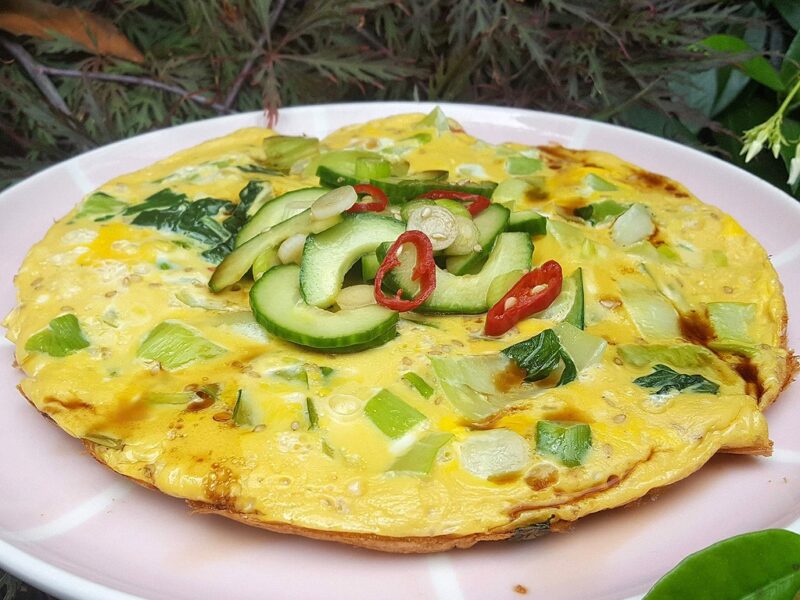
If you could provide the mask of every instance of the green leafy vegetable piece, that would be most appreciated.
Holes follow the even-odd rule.
[[[450,131],[450,126],[449,121],[445,114],[440,107],[437,106],[416,125],[419,127],[435,127],[440,132]]]
[[[438,454],[441,448],[453,438],[452,434],[444,432],[434,432],[426,435],[414,444],[411,447],[406,453],[396,459],[390,468],[391,471],[396,471],[427,474],[429,473]]]
[[[767,59],[760,55],[744,40],[735,36],[724,34],[719,34],[706,37],[700,44],[717,52],[732,54],[750,55],[751,57],[741,61],[736,66],[742,71],[753,79],[775,91],[780,92],[785,90],[785,85],[777,71]]]
[[[641,367],[647,366],[656,362],[667,363],[679,368],[696,368],[711,364],[714,360],[714,354],[704,347],[692,344],[660,345],[631,345],[621,345],[617,347],[617,352],[622,361],[632,366]]]
[[[542,166],[542,162],[540,159],[523,156],[511,156],[506,159],[506,170],[508,174],[513,176],[528,175],[541,170]]]
[[[619,188],[615,185],[601,177],[593,173],[589,173],[584,179],[584,183],[596,191],[606,192],[617,191]]]
[[[584,423],[568,423],[542,420],[537,422],[536,431],[536,444],[537,450],[540,454],[556,456],[565,466],[572,467],[580,465],[592,446],[591,426]]]
[[[633,383],[641,387],[657,389],[654,393],[660,395],[674,391],[681,392],[718,394],[719,385],[698,374],[691,375],[680,373],[663,364],[656,364],[651,374],[634,379]]]
[[[91,218],[95,220],[104,220],[120,212],[126,204],[103,192],[94,192],[84,201],[74,219]]]
[[[255,427],[263,422],[263,418],[262,411],[253,398],[245,390],[240,389],[237,394],[237,399],[232,414],[232,419],[235,425],[242,427]]]
[[[756,314],[756,305],[749,303],[727,302],[716,302],[707,304],[707,311],[709,319],[716,335],[721,340],[743,342],[754,342],[749,331],[750,325],[754,322]]]
[[[496,383],[497,375],[507,370],[512,360],[501,353],[491,355],[431,357],[431,363],[441,388],[445,396],[459,412],[469,420],[480,421],[492,415],[514,401],[514,397],[497,388]]]
[[[150,332],[141,345],[137,353],[138,357],[159,362],[164,369],[175,369],[195,360],[213,358],[226,352],[225,349],[211,342],[194,331],[179,323],[172,321],[164,321],[158,325]]]
[[[128,216],[151,210],[162,210],[178,206],[182,203],[186,202],[187,198],[184,194],[176,193],[166,188],[153,194],[140,203],[130,206],[122,213]]]
[[[55,357],[64,357],[89,346],[89,342],[84,336],[77,318],[74,314],[67,313],[51,320],[47,328],[32,335],[27,341],[25,347],[26,351],[35,351],[45,353]]]
[[[269,169],[274,169],[286,173],[298,161],[311,158],[319,153],[319,142],[317,138],[298,136],[273,136],[264,139],[263,144],[265,155],[264,165]]]
[[[537,381],[548,377],[563,361],[564,369],[557,385],[564,385],[574,380],[577,375],[577,370],[572,359],[562,346],[558,337],[552,329],[548,329],[527,340],[520,342],[500,351],[513,360],[518,366],[526,372],[525,381]]]
[[[315,405],[313,401],[310,397],[306,397],[306,405],[307,415],[309,423],[308,430],[314,430],[319,428],[319,417]]]
[[[237,168],[241,171],[247,173],[255,173],[267,175],[280,175],[283,173],[281,171],[274,169],[267,168],[263,166],[255,164],[249,164],[245,165],[237,165]]]
[[[770,529],[739,535],[716,543],[685,558],[672,570],[660,579],[642,600],[698,600],[710,598],[777,600],[794,600],[800,590],[800,536],[787,530]]]
[[[631,206],[627,204],[621,204],[612,200],[605,200],[600,202],[587,205],[574,210],[575,215],[589,222],[595,226],[608,220],[614,219],[622,214]]]
[[[407,382],[425,398],[428,399],[433,395],[434,389],[419,375],[413,372],[407,372],[401,377]]]
[[[325,366],[320,366],[320,371],[323,376],[323,377],[327,377],[331,375],[331,374],[336,370],[331,367]]]
[[[365,406],[365,414],[384,434],[393,439],[401,437],[416,425],[426,419],[425,415],[421,413],[388,390],[383,389],[370,399]]]
[[[306,368],[304,364],[298,364],[273,371],[272,375],[291,382],[296,382],[301,384],[307,388],[308,386],[308,376]]]
[[[606,340],[588,333],[565,320],[552,328],[563,348],[574,363],[575,369],[579,372],[599,362],[607,346]]]

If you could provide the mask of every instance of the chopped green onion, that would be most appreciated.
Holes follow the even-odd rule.
[[[245,390],[240,389],[237,394],[237,399],[233,409],[232,418],[234,425],[248,427],[255,427],[263,422],[263,416],[259,406],[257,406],[253,398]]]
[[[542,162],[540,159],[521,156],[510,156],[506,161],[506,170],[508,174],[516,176],[521,175],[529,175],[542,169]]]
[[[452,434],[444,432],[436,432],[428,434],[415,443],[405,454],[397,458],[390,468],[391,471],[411,472],[425,474],[429,473],[438,454],[441,448],[453,438]]]
[[[282,171],[287,171],[298,161],[310,158],[319,153],[319,139],[297,136],[273,136],[264,139],[263,146],[266,157],[264,165],[269,168],[273,168]]]
[[[325,366],[321,366],[320,369],[321,374],[325,377],[327,377],[331,375],[334,371],[335,370],[331,367]]]
[[[416,425],[427,419],[425,416],[391,392],[383,389],[370,399],[365,406],[365,414],[384,434],[393,439],[401,437]]]
[[[164,321],[158,325],[150,332],[141,345],[137,353],[137,357],[157,361],[164,369],[175,369],[195,360],[213,358],[226,352],[225,349],[211,342],[194,331],[179,323],[172,321]]]
[[[568,423],[542,420],[537,422],[536,435],[537,453],[554,456],[560,460],[565,466],[574,467],[581,464],[592,445],[591,427],[584,423]]]
[[[428,399],[434,394],[434,389],[420,376],[413,372],[407,372],[401,377],[406,381],[421,394],[424,398]]]
[[[286,381],[299,383],[303,385],[307,388],[308,386],[308,375],[304,364],[299,364],[272,371],[271,374]]]
[[[333,448],[326,440],[322,439],[321,441],[321,445],[323,453],[327,455],[330,458],[334,458],[334,456],[335,452]]]
[[[32,335],[27,341],[25,347],[26,351],[35,351],[42,352],[54,357],[64,357],[91,345],[85,338],[81,330],[78,318],[73,314],[69,313],[60,316],[50,321],[48,327]]]
[[[83,436],[83,439],[90,441],[101,446],[113,449],[120,449],[124,446],[124,442],[122,440],[103,434],[93,433],[95,434],[87,434]]]
[[[318,429],[319,425],[319,419],[317,411],[315,405],[313,401],[310,397],[307,397],[306,400],[307,418],[308,416],[309,425],[308,429],[313,430]]]

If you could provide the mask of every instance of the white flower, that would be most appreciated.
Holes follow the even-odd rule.
[[[800,177],[800,143],[798,143],[795,148],[795,156],[791,159],[790,163],[789,172],[789,176],[787,182],[790,185],[794,185]]]

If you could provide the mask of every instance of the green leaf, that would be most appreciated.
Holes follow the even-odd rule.
[[[226,352],[225,349],[211,342],[194,331],[179,323],[172,321],[164,321],[155,327],[148,335],[142,343],[137,353],[137,357],[157,361],[165,369],[175,369],[196,360],[213,358]]]
[[[698,374],[690,375],[677,372],[664,364],[656,364],[651,374],[634,379],[633,383],[641,387],[650,388],[656,388],[655,394],[662,395],[673,391],[682,392],[718,394],[719,385]]]
[[[87,218],[92,218],[95,220],[103,220],[104,217],[108,217],[116,214],[121,211],[126,204],[103,192],[95,192],[88,197],[82,204],[78,212],[75,216],[75,219]]]
[[[543,420],[536,423],[536,449],[540,454],[556,456],[565,466],[572,467],[580,465],[592,446],[591,426],[584,423],[569,423]]]
[[[575,379],[577,372],[575,365],[568,353],[564,350],[555,332],[550,328],[527,340],[520,342],[500,351],[515,362],[517,366],[526,372],[525,381],[538,381],[547,377],[558,368],[563,360],[564,369],[557,385],[564,385]]]
[[[71,354],[90,345],[82,333],[77,317],[73,314],[64,314],[50,321],[47,328],[32,335],[26,342],[25,349],[29,351],[36,351],[45,353],[55,357],[63,357]]]
[[[186,201],[187,197],[184,194],[176,193],[166,188],[153,194],[140,203],[128,207],[123,214],[128,216],[137,214],[144,211],[153,210],[160,210],[175,207]]]
[[[709,598],[747,600],[794,600],[800,591],[800,535],[781,529],[768,529],[729,538],[690,555],[657,582],[642,600],[703,600]]]
[[[787,88],[790,86],[800,70],[800,32],[798,32],[793,39],[789,46],[785,51],[781,65],[780,74],[782,80]]]
[[[365,414],[384,434],[393,439],[401,437],[416,425],[427,419],[425,415],[421,413],[388,390],[383,389],[370,399],[365,406]]]
[[[785,91],[784,83],[777,71],[764,57],[759,55],[742,61],[735,65],[753,79],[776,91]],[[747,42],[735,36],[724,34],[718,34],[707,37],[700,44],[715,51],[730,54],[752,54],[756,52]]]
[[[800,4],[795,0],[772,0],[772,4],[778,11],[786,22],[796,31],[800,31]]]

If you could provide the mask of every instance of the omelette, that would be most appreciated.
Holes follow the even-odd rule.
[[[36,409],[83,443],[97,460],[137,483],[187,501],[196,512],[220,514],[252,526],[391,552],[435,552],[491,540],[526,540],[566,528],[583,516],[631,503],[698,470],[717,452],[769,456],[772,446],[763,412],[791,379],[796,364],[785,338],[787,315],[781,284],[763,248],[731,217],[697,199],[683,185],[603,152],[483,142],[436,109],[428,115],[405,114],[345,127],[320,140],[251,127],[183,151],[144,169],[113,179],[88,195],[30,250],[15,279],[19,302],[4,322],[24,377],[18,389]]]

